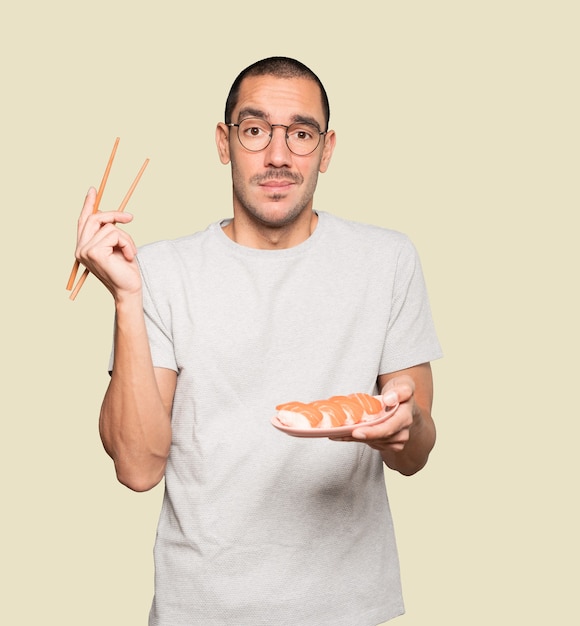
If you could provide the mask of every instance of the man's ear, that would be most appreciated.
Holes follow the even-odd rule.
[[[225,165],[230,162],[230,157],[229,134],[230,128],[224,123],[219,122],[216,128],[216,142],[218,153],[221,163]]]
[[[329,130],[324,137],[324,144],[322,157],[319,168],[320,173],[326,172],[329,166],[330,162],[336,143],[336,136],[335,131]]]

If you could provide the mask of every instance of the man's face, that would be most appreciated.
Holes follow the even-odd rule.
[[[297,156],[290,151],[286,143],[284,128],[274,127],[271,142],[264,150],[257,152],[248,151],[240,143],[236,129],[220,124],[216,134],[220,158],[223,163],[231,162],[233,185],[234,217],[238,216],[271,228],[283,227],[291,224],[306,211],[311,211],[318,173],[326,171],[333,151],[335,139],[333,131],[322,137],[317,149],[307,156]],[[314,81],[303,78],[282,79],[271,76],[257,76],[243,79],[237,104],[232,114],[232,122],[237,123],[248,117],[260,117],[272,124],[289,125],[297,121],[310,119],[315,121],[321,130],[325,130],[325,121],[319,87]]]

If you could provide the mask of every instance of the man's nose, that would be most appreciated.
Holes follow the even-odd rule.
[[[278,126],[274,125],[272,128],[272,135],[271,140],[265,151],[266,164],[271,165],[276,167],[289,166],[292,160],[292,154],[288,147],[286,139],[287,129],[285,126]]]

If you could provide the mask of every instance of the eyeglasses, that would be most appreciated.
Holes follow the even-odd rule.
[[[238,124],[228,122],[227,127],[236,127],[238,138],[243,147],[252,152],[258,152],[265,149],[270,143],[273,135],[273,131],[275,127],[285,128],[285,138],[287,146],[291,152],[299,156],[305,156],[311,154],[319,145],[321,136],[325,135],[328,131],[320,131],[318,127],[306,122],[297,122],[290,125],[272,124],[260,118],[246,118]]]

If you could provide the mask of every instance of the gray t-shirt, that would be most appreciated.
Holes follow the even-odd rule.
[[[313,236],[294,248],[273,251],[243,247],[229,240],[218,223],[195,235],[143,246],[138,255],[144,282],[144,305],[154,365],[179,372],[172,416],[173,439],[165,477],[165,493],[155,548],[155,596],[150,616],[150,626],[372,626],[403,613],[398,560],[380,454],[364,444],[289,437],[270,424],[277,403],[293,400],[307,401],[352,392],[376,393],[376,377],[441,357],[416,250],[404,234],[321,214]]]

